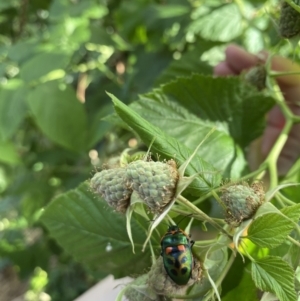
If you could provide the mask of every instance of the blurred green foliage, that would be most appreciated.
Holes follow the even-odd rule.
[[[54,197],[76,187],[91,176],[92,171],[128,146],[128,141],[135,136],[116,119],[112,124],[102,118],[114,112],[106,90],[128,104],[156,87],[155,94],[145,94],[135,105],[140,113],[153,122],[148,113],[156,107],[146,108],[151,101],[182,87],[171,82],[159,89],[160,85],[181,76],[189,76],[194,73],[211,76],[213,65],[223,58],[226,44],[233,41],[242,45],[249,51],[255,52],[265,49],[299,60],[299,51],[286,42],[279,43],[279,37],[277,33],[278,1],[241,1],[157,0],[122,1],[118,0],[12,0],[0,2],[0,210],[0,269],[9,265],[14,266],[23,279],[32,279],[26,300],[38,300],[41,292],[51,295],[52,301],[71,301],[97,281],[108,274],[108,270],[90,271],[88,267],[77,263],[51,239],[46,228],[39,221],[41,211]],[[246,137],[230,133],[232,138],[240,146],[245,147],[262,132],[260,127]],[[244,158],[237,149],[239,160],[234,171],[237,176],[245,168]],[[197,114],[184,95],[174,101]],[[161,119],[157,124],[172,136],[172,125],[164,124]],[[206,99],[201,99],[201,89],[208,88],[203,80],[203,87],[199,87],[199,113]],[[190,128],[175,137],[184,142]],[[270,100],[266,100],[260,115],[271,106]],[[197,141],[189,141],[188,146],[193,147]],[[216,94],[212,101],[216,103],[220,96]],[[220,138],[229,139],[230,128],[226,135]],[[211,164],[215,158],[206,158]],[[229,150],[233,142],[228,140]],[[211,120],[216,116],[206,116]],[[165,108],[167,116],[169,108]]]

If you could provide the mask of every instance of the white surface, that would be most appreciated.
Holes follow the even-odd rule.
[[[79,297],[74,300],[75,301],[115,301],[119,291],[123,288],[125,284],[132,281],[132,279],[128,277],[115,280],[113,276],[109,276],[104,279],[91,288],[86,292]]]

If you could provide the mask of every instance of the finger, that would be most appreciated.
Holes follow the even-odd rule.
[[[225,51],[226,58],[226,62],[230,69],[234,71],[236,75],[237,74],[238,74],[245,69],[248,69],[256,65],[260,61],[258,57],[254,55],[249,53],[242,48],[236,45],[231,44],[233,45],[229,45]]]
[[[261,148],[263,156],[267,156],[275,142],[283,127],[284,127],[285,121],[284,117],[279,107],[275,106],[269,111],[267,119],[267,125],[263,136]]]
[[[299,74],[285,75],[277,77],[276,78],[276,79],[280,85],[287,87],[294,86],[299,86],[300,81],[300,66],[296,63],[286,58],[279,56],[274,56],[272,59],[272,70],[282,72],[296,73],[298,72]]]
[[[279,175],[283,175],[291,168],[295,161],[299,158],[300,154],[300,124],[296,124],[298,125],[294,125],[290,133],[278,160],[278,169]],[[267,122],[268,124],[266,128],[263,136],[261,148],[262,154],[266,157],[272,148],[279,135],[281,132],[285,122],[284,118],[279,107],[277,105],[269,112]],[[300,115],[300,107],[295,105],[292,109],[296,115]]]
[[[214,67],[214,75],[221,76],[235,75],[234,71],[230,69],[230,68],[227,63],[228,62],[220,62],[219,64]]]
[[[290,133],[287,141],[281,153],[280,154],[278,161],[278,170],[280,175],[287,173],[297,159],[299,158],[300,154],[300,149],[299,145],[300,139],[300,124],[296,124],[292,129]]]
[[[290,104],[299,100],[300,92],[300,66],[292,61],[283,57],[277,56],[272,57],[272,70],[280,72],[299,73],[299,74],[284,75],[282,76],[276,77],[276,79],[284,97],[288,104]]]

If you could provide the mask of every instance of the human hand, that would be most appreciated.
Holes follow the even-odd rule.
[[[296,115],[300,115],[300,67],[299,65],[283,57],[277,56],[273,56],[271,64],[271,69],[275,71],[286,72],[299,72],[299,74],[295,75],[281,76],[276,78],[277,82],[286,101],[292,112]],[[256,56],[247,52],[243,49],[236,45],[229,45],[225,52],[225,60],[214,67],[214,74],[218,76],[238,75],[244,70],[256,66],[259,62],[266,61],[268,55],[265,51]],[[300,124],[295,124],[292,129],[281,153],[278,160],[278,169],[279,175],[285,174],[299,157],[300,153]],[[275,106],[269,111],[267,118],[267,125],[262,138],[261,149],[261,153],[263,157],[267,156],[280,133],[285,123],[284,117],[279,107]]]

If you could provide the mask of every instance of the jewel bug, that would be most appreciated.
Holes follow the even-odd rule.
[[[181,229],[176,225],[171,225],[166,233],[161,240],[161,255],[163,259],[164,268],[169,276],[176,284],[181,285],[186,285],[189,280],[191,276],[194,261],[192,253],[192,248],[194,241],[190,240],[190,236]]]

